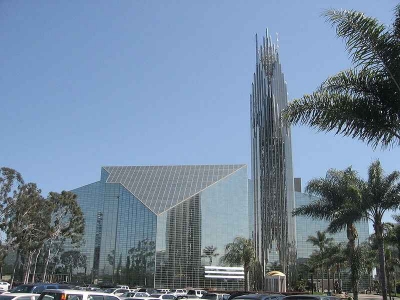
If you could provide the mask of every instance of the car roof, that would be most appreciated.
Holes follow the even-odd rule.
[[[99,295],[103,295],[112,296],[108,293],[93,291],[85,291],[81,290],[65,289],[47,289],[44,291],[49,292],[67,293],[72,294],[82,294]]]
[[[5,294],[2,295],[6,295],[19,296],[37,295],[39,294],[29,293],[9,293]]]
[[[271,297],[284,296],[281,294],[245,294],[236,297],[233,299],[262,299],[267,297]]]
[[[283,299],[326,299],[330,296],[318,295],[306,295],[303,294],[299,295],[293,295],[287,296]]]

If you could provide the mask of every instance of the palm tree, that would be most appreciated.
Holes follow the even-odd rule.
[[[396,209],[400,207],[400,172],[394,171],[386,177],[379,161],[375,161],[370,166],[368,172],[368,180],[363,185],[362,193],[361,214],[367,217],[372,222],[378,249],[378,256],[380,268],[380,281],[382,288],[382,292],[383,300],[387,300],[387,287],[385,265],[384,236],[384,223],[382,222],[382,218],[385,212]]]
[[[244,281],[245,279],[244,285],[245,291],[248,291],[249,284],[248,279],[248,275],[251,264],[254,262],[255,254],[253,243],[251,239],[247,239],[243,237],[236,237],[233,242],[226,245],[225,250],[225,255],[222,256],[220,260],[223,264],[228,264],[226,265],[234,266],[243,265],[244,269]]]
[[[371,283],[372,276],[372,272],[376,265],[377,256],[376,255],[376,250],[372,247],[371,243],[365,242],[361,245],[362,252],[361,250],[362,256],[362,269],[368,277],[369,281],[368,286],[369,284],[369,289],[371,295],[372,293],[372,281]]]
[[[346,255],[344,250],[342,246],[342,244],[337,244],[331,243],[326,247],[325,252],[325,261],[328,271],[328,289],[330,292],[330,271],[332,267],[333,269],[333,281],[335,284],[335,267],[338,275],[338,279],[340,282],[340,266],[344,264],[346,260]]]
[[[213,257],[215,257],[219,255],[218,253],[215,253],[217,249],[217,248],[212,245],[211,246],[207,246],[203,249],[203,253],[202,257],[207,257],[209,258],[209,262],[210,266],[212,265]]]
[[[398,258],[400,262],[400,215],[394,215],[393,218],[397,223],[393,225],[393,227],[390,231],[386,238],[387,242],[397,249],[397,253],[398,255],[397,260]]]
[[[325,254],[326,250],[333,241],[333,238],[329,238],[326,236],[326,232],[316,231],[317,235],[315,236],[309,236],[307,240],[307,242],[311,243],[313,246],[317,246],[319,248],[319,252],[321,265],[322,287],[322,291],[324,291],[324,287],[323,283],[324,279],[324,261],[326,258]]]
[[[348,258],[351,271],[351,276],[352,288],[354,295],[354,299],[358,300],[358,283],[360,275],[356,257],[357,254],[355,242],[358,236],[354,223],[361,218],[360,211],[361,192],[360,189],[361,183],[356,172],[349,167],[343,171],[333,170],[335,169],[328,170],[325,178],[314,179],[309,182],[306,188],[307,193],[318,196],[319,199],[307,205],[302,206],[293,210],[293,215],[305,215],[315,219],[322,219],[330,222],[327,229],[328,233],[335,233],[346,229],[348,241],[347,247],[348,249]]]
[[[347,50],[354,64],[354,68],[339,73],[330,77],[314,92],[290,103],[284,113],[284,118],[290,123],[307,125],[323,131],[331,131],[362,140],[375,147],[380,144],[384,147],[395,144],[400,144],[400,8],[400,4],[395,7],[395,22],[390,28],[381,24],[375,19],[353,10],[328,10],[323,14],[336,29],[336,34],[345,41]]]

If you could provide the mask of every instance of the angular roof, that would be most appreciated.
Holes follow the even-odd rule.
[[[242,168],[247,165],[242,164],[240,165],[192,165],[170,166],[109,166],[103,167],[109,174],[107,179],[107,183],[120,183],[148,208],[156,214],[160,214],[195,195],[206,188]]]

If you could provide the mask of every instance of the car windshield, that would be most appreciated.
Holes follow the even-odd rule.
[[[203,295],[202,299],[218,300],[216,299],[218,299],[218,295],[216,294],[207,294]]]
[[[33,285],[20,285],[16,287],[9,292],[16,293],[31,293],[34,287]]]
[[[117,289],[111,288],[109,289],[105,289],[104,292],[107,293],[112,293]]]
[[[127,292],[123,294],[122,293],[121,297],[132,297],[136,294],[131,292]]]
[[[16,297],[12,295],[3,294],[1,295],[0,296],[0,300],[11,300]]]

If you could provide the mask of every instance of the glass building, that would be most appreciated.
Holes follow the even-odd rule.
[[[296,221],[297,249],[297,255],[298,259],[307,258],[311,255],[314,250],[318,250],[318,246],[313,246],[311,243],[307,242],[308,236],[316,236],[316,231],[325,231],[330,223],[324,220],[315,219],[305,216],[297,216]],[[368,222],[364,221],[359,223],[356,225],[358,236],[359,243],[361,243],[368,240],[369,236],[369,229]],[[296,202],[296,206],[298,207],[309,204],[314,201],[318,200],[318,198],[314,196],[307,194],[299,192],[295,192]],[[346,231],[342,231],[338,233],[329,236],[333,238],[335,243],[347,243],[348,239],[347,238]]]
[[[314,251],[319,250],[317,246],[313,246],[311,243],[307,242],[308,236],[316,236],[316,231],[325,231],[330,223],[324,220],[315,219],[305,216],[296,216],[297,258],[299,263],[306,261]],[[368,240],[369,236],[369,228],[368,221],[363,221],[356,224],[358,235],[358,240],[355,244],[360,244],[363,242]],[[318,200],[318,198],[314,196],[297,191],[295,192],[296,202],[296,207],[307,205],[314,201]],[[328,236],[333,238],[335,243],[342,243],[346,245],[348,241],[346,231],[342,231],[332,235],[328,234]],[[346,292],[350,290],[350,285],[349,270],[343,270],[341,274],[342,282],[342,286]],[[368,275],[363,275],[360,282],[360,289],[368,287]],[[327,280],[327,274],[324,274],[325,281]],[[327,287],[325,282],[325,288]]]
[[[199,165],[197,166],[124,166],[102,167],[100,181],[73,190],[84,213],[86,222],[85,242],[79,251],[87,257],[86,271],[91,277],[93,282],[110,282],[132,286],[162,287],[169,288],[200,287],[215,287],[221,289],[243,289],[243,273],[229,268],[220,268],[220,259],[224,253],[225,246],[238,236],[249,237],[248,190],[247,165]]]
[[[288,266],[295,263],[295,254],[296,241],[295,220],[291,214],[295,204],[294,193],[292,159],[291,139],[290,128],[281,122],[281,112],[287,105],[287,90],[279,59],[277,46],[273,44],[267,32],[260,45],[256,37],[256,65],[250,98],[252,175],[254,204],[254,232],[253,236],[258,260],[264,268],[264,274],[268,263],[280,263],[281,270],[286,274]]]

